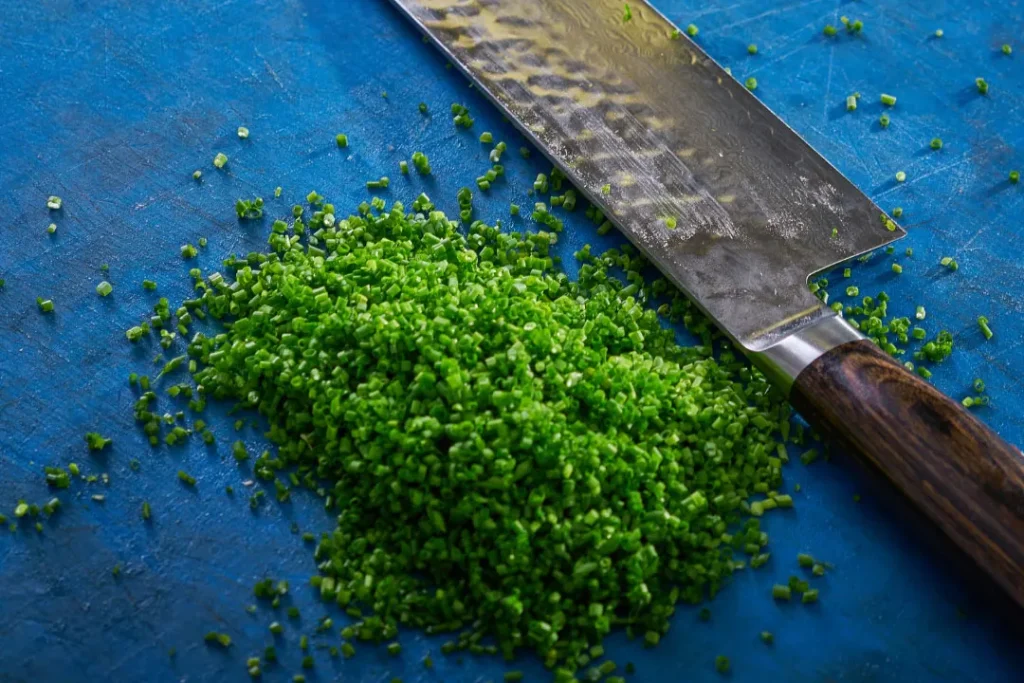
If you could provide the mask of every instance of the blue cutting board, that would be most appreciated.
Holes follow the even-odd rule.
[[[332,659],[324,647],[341,644],[337,633],[315,636],[317,620],[329,614],[340,627],[346,616],[320,605],[304,582],[315,569],[310,549],[297,532],[333,528],[315,496],[248,509],[245,471],[233,464],[229,443],[240,438],[257,453],[265,443],[250,419],[237,435],[222,405],[207,411],[218,445],[151,449],[132,420],[128,372],[156,372],[151,344],[128,345],[122,332],[148,312],[160,294],[177,302],[189,295],[189,267],[216,268],[222,257],[263,248],[270,223],[239,224],[231,207],[237,197],[263,196],[273,218],[315,189],[346,209],[368,198],[363,181],[389,174],[388,200],[409,200],[424,190],[447,212],[455,212],[454,194],[488,166],[477,137],[485,129],[508,142],[507,177],[477,202],[479,216],[530,230],[529,219],[509,217],[509,202],[530,206],[526,191],[536,173],[549,168],[539,153],[519,158],[520,136],[383,0],[134,3],[0,0],[0,279],[0,508],[9,515],[17,500],[47,501],[42,466],[76,461],[87,474],[109,473],[109,484],[79,482],[60,494],[64,509],[38,534],[28,524],[0,536],[0,681],[247,681],[244,660],[276,642],[281,663],[265,668],[264,681],[284,681],[300,670],[299,634],[310,634],[316,663],[309,680],[497,682],[508,666],[496,658],[443,657],[437,639],[405,631],[401,659],[364,645],[353,660]],[[1010,169],[1024,167],[1023,54],[1003,55],[999,47],[1021,35],[1022,11],[1016,0],[870,2],[730,0],[662,0],[656,5],[680,25],[698,24],[698,42],[739,78],[757,76],[759,96],[884,208],[902,207],[909,236],[895,254],[854,268],[862,293],[889,292],[893,313],[927,306],[926,328],[952,330],[957,350],[935,373],[934,383],[957,399],[967,394],[975,376],[984,379],[993,403],[977,413],[1012,443],[1022,444],[1024,271],[1020,235],[1024,188],[1006,182]],[[768,567],[739,574],[711,605],[712,620],[701,623],[694,608],[680,608],[660,648],[648,650],[618,634],[606,648],[617,662],[635,661],[638,681],[717,681],[715,655],[731,657],[733,682],[792,681],[1020,681],[1024,664],[1016,612],[882,484],[844,458],[788,469],[786,487],[801,483],[796,509],[766,517],[773,555]],[[770,585],[791,575],[800,550],[834,562],[817,606],[777,605],[769,598]],[[263,607],[249,615],[253,583],[266,575],[290,580],[303,617],[295,622]],[[578,212],[569,217],[559,250],[572,270],[571,252],[586,242],[610,246]],[[430,155],[433,177],[400,177],[396,165],[417,149]],[[864,22],[863,35],[824,38],[821,28],[844,14]],[[447,110],[452,101],[469,105],[477,122],[470,132],[455,130]],[[94,429],[114,438],[113,448],[89,455],[82,434]],[[878,126],[881,91],[898,96],[887,131]],[[235,641],[225,652],[201,642],[207,630],[226,631]],[[535,657],[515,662],[531,681],[550,680]],[[210,239],[195,263],[178,258],[179,246]],[[996,337],[984,342],[974,322],[978,314],[988,315]],[[844,99],[856,90],[864,95],[856,112],[846,113]],[[937,264],[942,255],[956,256],[961,268],[953,274]],[[55,300],[53,316],[37,312],[36,296]],[[193,491],[175,479],[180,468],[199,479]],[[51,213],[44,204],[51,193],[63,197],[64,209]],[[209,162],[219,150],[231,158],[220,173]],[[115,291],[103,300],[93,290],[105,278]],[[141,501],[152,503],[153,522],[141,523]],[[992,85],[986,98],[974,89],[979,75]],[[757,640],[765,628],[777,635],[771,648]],[[266,628],[276,618],[286,625],[277,639]],[[140,289],[144,277],[160,283],[155,294]],[[349,149],[336,148],[337,132],[349,134]],[[940,153],[927,148],[936,135],[946,142]],[[235,136],[239,124],[252,130],[248,141]],[[428,672],[420,661],[429,651],[436,665]]]

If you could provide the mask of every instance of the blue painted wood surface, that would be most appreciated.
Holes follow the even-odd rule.
[[[302,659],[296,640],[326,614],[345,624],[345,616],[319,605],[303,582],[315,570],[310,549],[295,532],[331,529],[331,520],[311,495],[250,512],[242,482],[251,476],[230,461],[230,442],[241,437],[253,451],[265,447],[257,426],[235,434],[222,406],[209,410],[218,445],[151,450],[132,421],[128,372],[154,372],[152,346],[129,347],[122,334],[163,295],[177,302],[189,294],[188,264],[177,257],[180,244],[210,238],[196,264],[213,269],[225,255],[262,248],[270,223],[240,225],[231,209],[235,197],[262,195],[276,217],[314,188],[347,209],[366,198],[363,182],[387,172],[394,180],[387,198],[408,200],[424,189],[449,213],[458,187],[470,184],[487,164],[476,137],[484,129],[509,142],[508,177],[478,203],[480,215],[522,229],[529,223],[508,217],[508,202],[529,203],[525,192],[544,161],[518,157],[519,137],[383,0],[134,3],[0,0],[0,279],[0,509],[9,514],[17,500],[46,501],[42,466],[77,461],[85,474],[109,473],[109,484],[77,482],[59,495],[65,506],[40,535],[25,523],[16,533],[0,530],[0,681],[246,681],[244,659],[276,641],[281,662],[265,669],[264,680],[289,680]],[[1024,166],[1023,54],[1003,55],[999,48],[1021,36],[1020,2],[867,1],[659,0],[656,5],[679,24],[697,23],[701,45],[739,77],[757,76],[759,97],[887,209],[901,205],[909,236],[896,253],[854,268],[862,292],[889,291],[893,313],[928,307],[927,329],[953,331],[958,349],[934,375],[937,386],[959,399],[980,376],[993,399],[979,414],[1009,440],[1022,445],[1024,253],[1020,236],[1023,188],[1006,182],[1008,171]],[[620,663],[635,661],[641,681],[715,681],[714,656],[730,656],[733,681],[1019,681],[1024,665],[1016,611],[980,584],[888,489],[842,457],[789,469],[786,488],[802,483],[796,509],[767,518],[773,558],[764,570],[740,573],[710,606],[713,618],[703,624],[694,608],[681,608],[660,648],[648,651],[616,634],[607,650]],[[322,647],[340,643],[336,630],[314,638],[316,667],[309,680],[499,681],[507,665],[494,659],[442,657],[439,640],[403,632],[401,659],[364,645],[353,660],[331,659]],[[795,554],[806,550],[834,563],[816,606],[775,605],[768,596],[771,584],[795,573]],[[264,576],[289,579],[303,616],[276,639],[268,631],[272,610],[248,614],[253,582]],[[580,215],[573,215],[559,249],[566,258],[585,241],[607,246]],[[399,177],[396,163],[418,149],[430,154],[434,177]],[[864,20],[863,35],[825,38],[820,29],[843,14]],[[470,105],[478,123],[469,133],[455,130],[446,111],[453,100]],[[90,456],[81,437],[92,429],[113,437],[113,449]],[[880,92],[898,96],[887,131],[878,126]],[[229,632],[235,643],[225,652],[202,644],[208,630]],[[539,663],[529,656],[515,663],[532,680],[549,680]],[[996,337],[985,343],[974,324],[978,314],[989,316]],[[174,475],[181,468],[197,476],[196,490],[184,488]],[[93,288],[103,278],[114,283],[114,295],[100,300]],[[55,315],[37,313],[35,296],[53,298]],[[961,268],[953,274],[936,265],[943,255],[956,256]],[[209,162],[219,150],[231,158],[220,173]],[[846,95],[862,92],[857,112],[845,112]],[[141,523],[141,501],[152,502],[153,523]],[[46,211],[51,193],[65,199],[61,212]],[[986,98],[974,89],[979,75],[992,85]],[[777,634],[772,648],[757,639],[765,628]],[[158,293],[141,291],[144,277],[159,281]],[[349,134],[349,149],[335,147],[336,132]],[[419,661],[429,651],[437,664],[428,672]],[[946,143],[939,153],[927,148],[936,135]],[[236,138],[238,124],[251,128],[249,140]]]

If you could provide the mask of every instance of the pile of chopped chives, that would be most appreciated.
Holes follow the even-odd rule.
[[[225,261],[230,274],[213,273],[198,281],[199,296],[177,310],[178,332],[192,336],[186,355],[197,387],[196,411],[211,397],[260,411],[278,451],[255,460],[256,476],[274,486],[282,500],[293,485],[318,490],[337,515],[337,528],[321,537],[315,551],[320,573],[311,579],[324,599],[369,614],[351,628],[354,638],[392,638],[400,625],[456,634],[451,649],[507,654],[529,648],[566,675],[616,626],[654,643],[666,632],[677,601],[697,602],[715,593],[736,567],[733,552],[760,553],[768,538],[749,515],[752,495],[773,502],[782,479],[775,437],[790,413],[762,377],[727,348],[713,357],[713,334],[706,320],[663,279],[649,285],[640,274],[645,261],[628,245],[597,257],[582,249],[579,281],[570,281],[549,253],[555,233],[506,234],[477,220],[465,230],[420,197],[412,214],[377,197],[354,217],[335,218],[333,206],[311,192],[312,215],[274,223],[268,252]],[[155,443],[165,424],[155,412],[156,394],[144,388],[135,412]],[[704,343],[681,348],[657,314],[686,323]],[[213,335],[188,330],[193,315],[229,323]],[[175,326],[164,299],[149,322],[163,334]],[[190,438],[187,431],[175,426],[168,436]],[[467,189],[461,202],[471,211]]]

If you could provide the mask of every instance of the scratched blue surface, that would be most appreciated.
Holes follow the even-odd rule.
[[[312,495],[249,512],[245,471],[230,460],[233,418],[216,405],[208,412],[219,445],[150,450],[131,419],[128,371],[152,372],[152,346],[129,347],[122,334],[163,295],[177,302],[189,294],[188,265],[176,256],[180,245],[209,237],[197,265],[213,269],[225,255],[261,248],[270,223],[239,225],[231,209],[235,197],[284,193],[267,208],[276,217],[314,188],[344,208],[364,200],[363,181],[387,173],[394,179],[388,198],[408,200],[424,189],[448,212],[454,210],[454,193],[486,168],[476,135],[490,129],[514,151],[522,144],[512,129],[381,0],[140,3],[0,0],[0,279],[0,509],[9,514],[17,500],[46,501],[42,466],[78,462],[85,474],[109,473],[109,484],[76,481],[41,535],[25,523],[14,533],[0,529],[0,681],[246,681],[245,659],[276,642],[281,663],[264,668],[264,680],[288,680],[300,667],[299,633],[312,635],[316,665],[309,680],[499,681],[506,665],[495,659],[440,657],[438,640],[403,632],[401,659],[364,645],[353,660],[331,659],[323,648],[340,643],[337,632],[313,636],[319,616],[346,617],[319,604],[303,582],[314,570],[313,555],[294,530],[320,532],[332,522]],[[981,376],[993,401],[980,415],[1010,441],[1024,444],[1022,313],[1024,293],[1021,189],[1004,181],[1010,169],[1024,165],[1024,84],[1019,55],[1004,56],[998,48],[1021,34],[1022,10],[1015,0],[870,2],[730,0],[660,0],[657,5],[679,24],[697,23],[701,45],[739,77],[757,76],[761,98],[885,208],[902,207],[909,236],[896,254],[855,268],[862,291],[888,290],[895,313],[926,305],[928,330],[951,329],[958,349],[934,376],[937,386],[958,398]],[[661,647],[649,652],[617,634],[607,649],[618,662],[636,661],[640,681],[715,681],[714,655],[731,656],[733,681],[1020,681],[1024,663],[1016,613],[993,593],[884,486],[841,457],[829,463],[790,467],[786,485],[803,484],[796,510],[768,518],[774,559],[762,571],[740,573],[711,605],[712,620],[702,624],[692,608],[680,609]],[[816,606],[775,605],[768,587],[794,573],[794,554],[806,550],[835,563]],[[527,203],[526,187],[545,163],[510,153],[508,178],[478,202],[480,215],[522,227],[506,215],[509,201]],[[302,618],[294,622],[265,608],[248,615],[252,583],[264,576],[290,579]],[[396,163],[419,148],[431,155],[433,178],[401,178]],[[864,20],[863,36],[824,39],[820,29],[843,14]],[[562,254],[597,238],[578,214],[569,218]],[[456,132],[446,111],[452,101],[468,103],[478,122],[471,133]],[[87,452],[81,435],[93,428],[113,437],[115,446],[97,457]],[[899,96],[888,131],[878,126],[880,91]],[[200,639],[208,629],[228,632],[235,642],[227,652],[209,648]],[[528,656],[515,663],[533,680],[549,680],[538,661]],[[984,343],[973,322],[979,313],[990,317],[996,337]],[[259,427],[247,424],[241,435],[251,449],[263,449]],[[956,255],[961,269],[951,274],[936,264],[941,255]],[[53,298],[55,315],[38,314],[35,296]],[[864,94],[856,113],[845,112],[845,97],[856,90]],[[176,481],[179,468],[198,477],[194,491]],[[102,278],[116,287],[106,300],[93,293]],[[231,158],[220,173],[209,162],[218,150]],[[151,525],[138,519],[143,499],[154,507]],[[64,197],[62,211],[46,211],[49,194]],[[973,89],[979,75],[992,85],[986,98]],[[757,641],[763,628],[777,634],[772,648]],[[276,617],[287,625],[275,639],[266,627]],[[348,132],[351,148],[338,151],[333,137]],[[158,293],[142,292],[143,277],[159,281]],[[936,135],[946,142],[940,153],[926,149]],[[437,665],[427,672],[420,661],[430,651]],[[253,133],[243,142],[234,131],[244,123]],[[905,266],[900,278],[889,270],[892,259]]]

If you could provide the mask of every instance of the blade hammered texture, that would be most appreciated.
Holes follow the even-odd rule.
[[[616,225],[668,277],[748,351],[760,351],[809,322],[833,315],[805,286],[810,274],[904,236],[903,230],[887,231],[879,219],[881,210],[750,93],[685,36],[673,36],[674,26],[644,2],[632,2],[632,20],[623,23],[623,3],[615,0],[391,0],[420,26]]]

